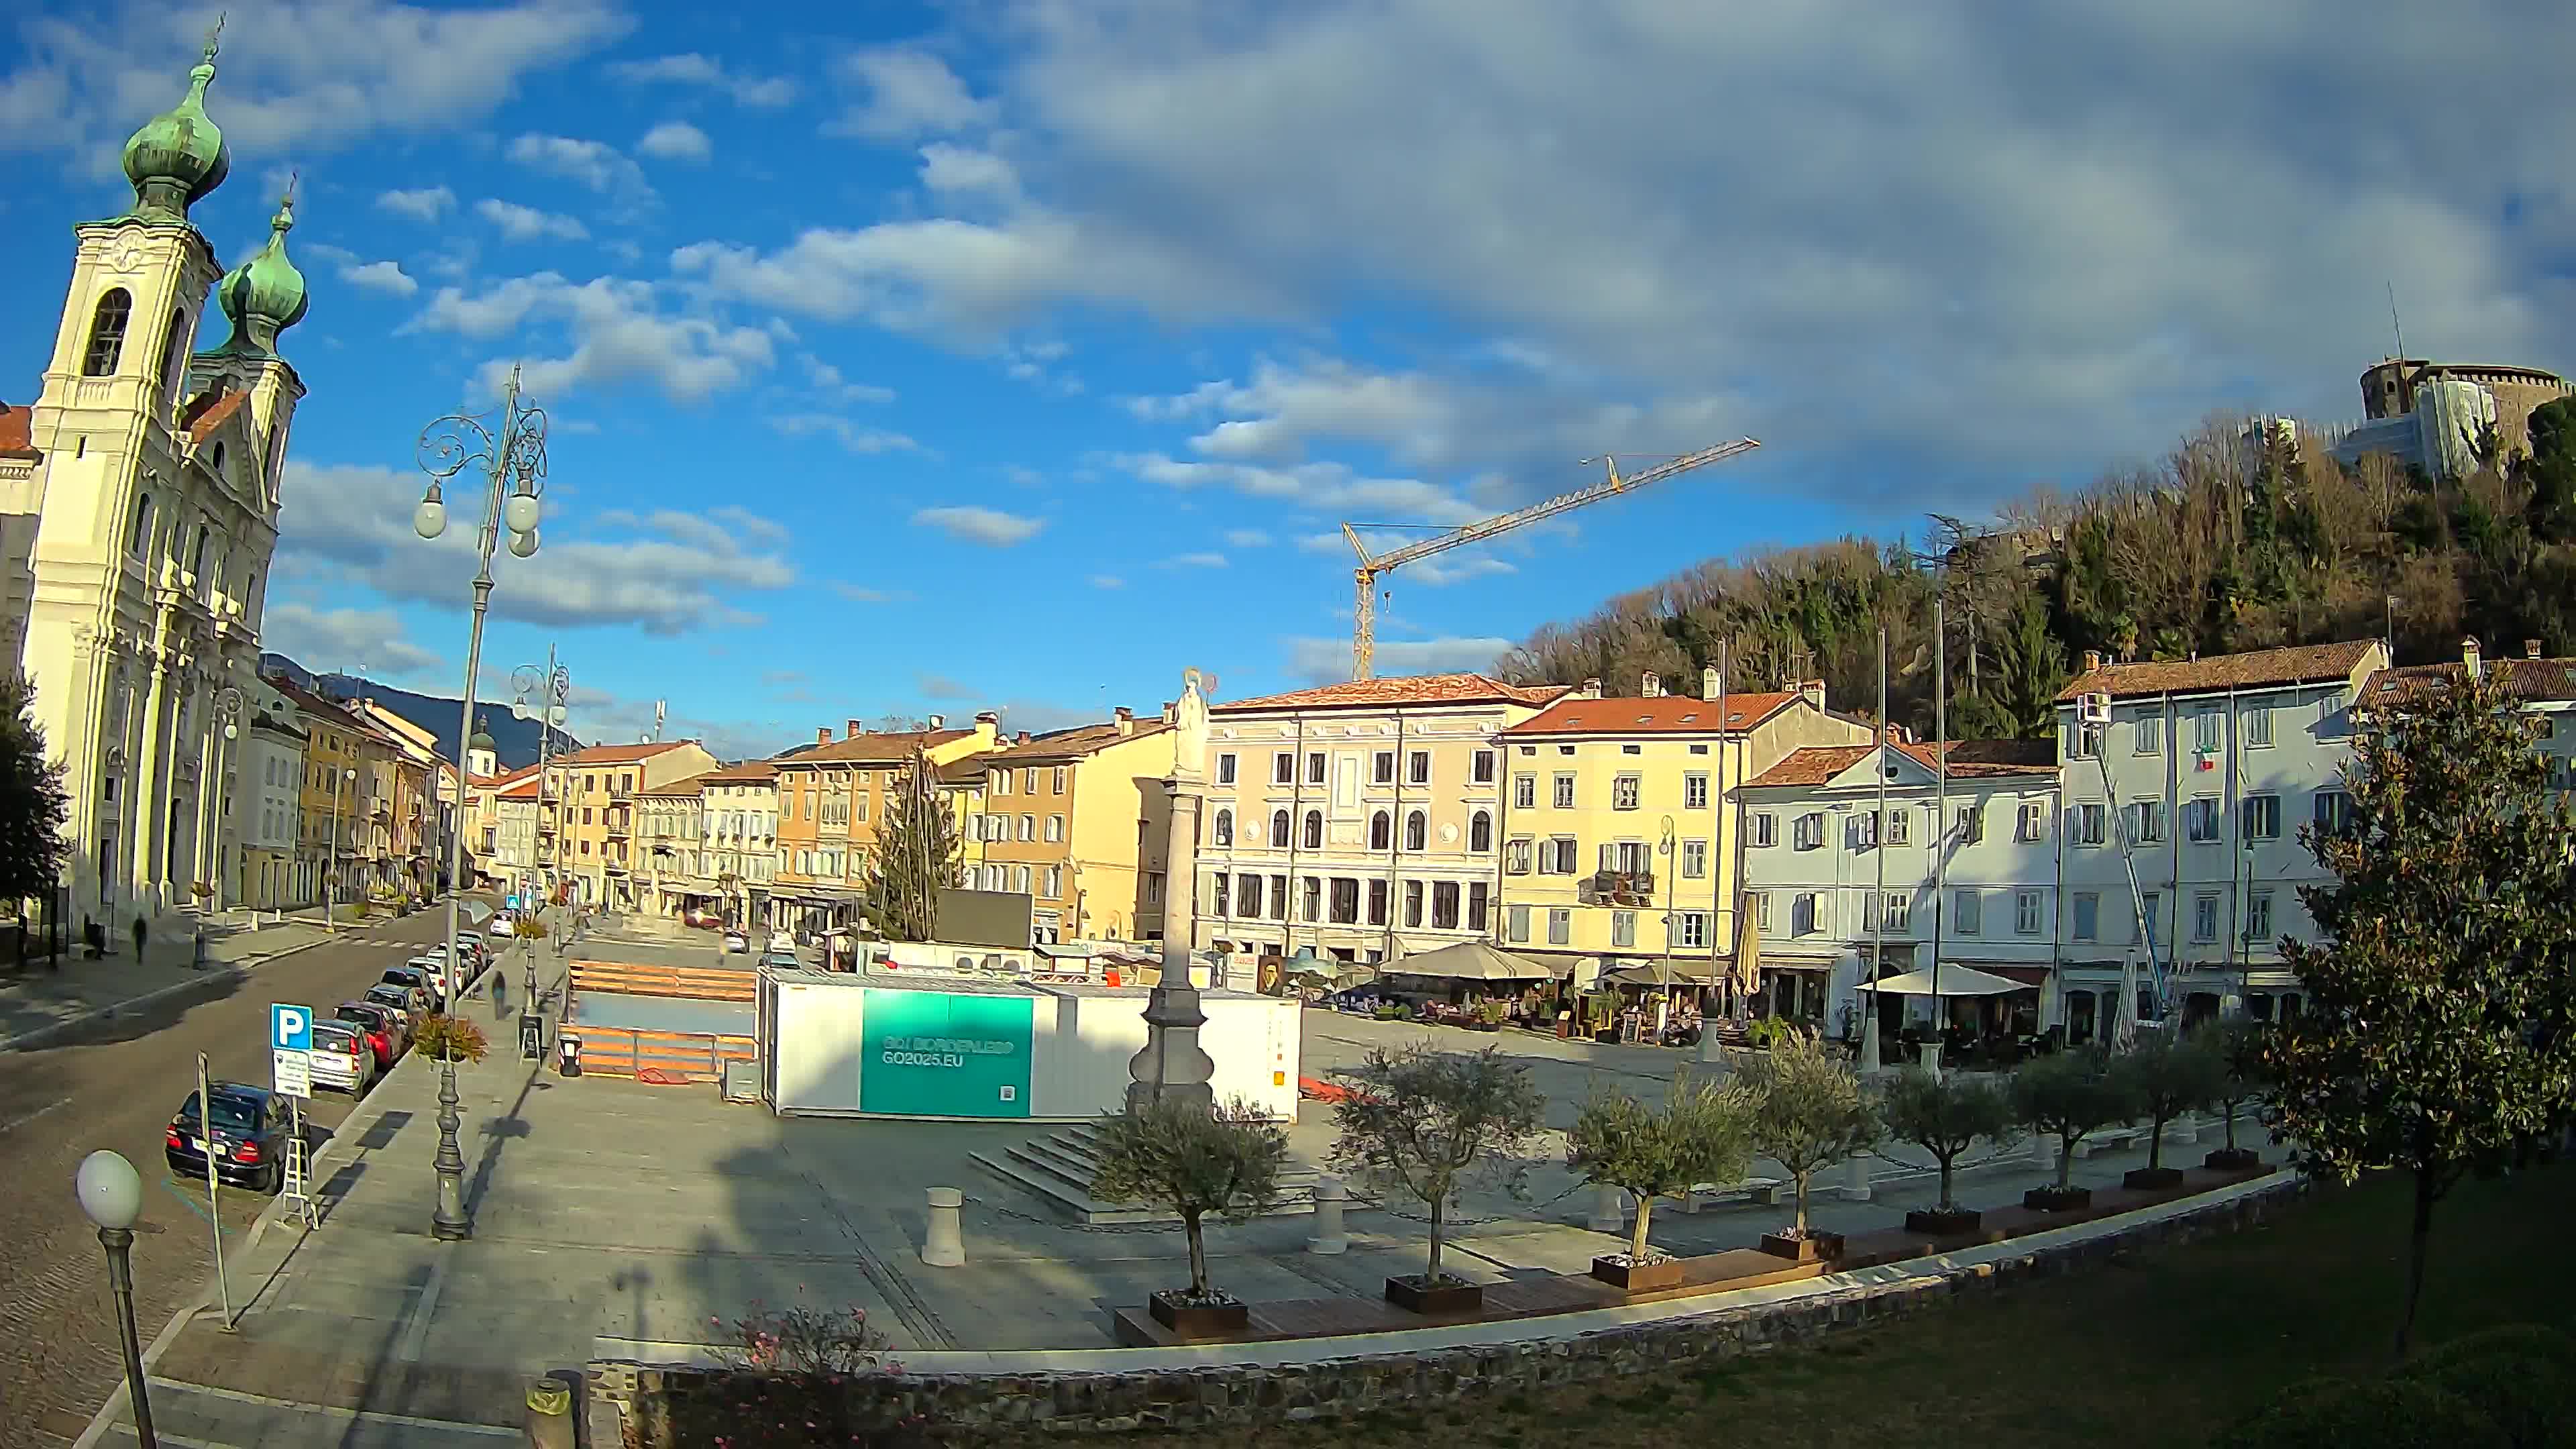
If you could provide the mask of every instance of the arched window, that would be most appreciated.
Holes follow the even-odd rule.
[[[1391,817],[1386,811],[1378,811],[1372,815],[1370,830],[1370,848],[1374,850],[1385,850],[1391,847],[1392,833]]]
[[[185,309],[174,309],[170,317],[161,364],[161,377],[165,401],[175,402],[184,377],[188,318]]]
[[[131,312],[131,297],[124,288],[115,288],[103,295],[96,306],[83,364],[84,376],[103,377],[112,375],[117,369]]]
[[[202,579],[204,575],[211,535],[211,524],[201,522],[192,552],[188,572]]]
[[[1493,848],[1493,831],[1492,818],[1489,812],[1480,810],[1473,813],[1470,826],[1470,849],[1472,853],[1489,853]]]
[[[1221,847],[1233,845],[1233,822],[1231,809],[1220,809],[1215,814],[1212,830],[1214,844]]]
[[[1427,816],[1425,812],[1417,810],[1408,813],[1405,826],[1405,850],[1419,852],[1427,849]]]
[[[1305,849],[1320,849],[1323,843],[1323,818],[1319,810],[1309,810],[1305,815],[1303,832]]]
[[[129,540],[129,552],[138,557],[145,555],[151,536],[152,514],[152,498],[148,492],[139,492],[136,500]]]
[[[1291,817],[1286,809],[1275,810],[1271,819],[1270,836],[1270,845],[1274,848],[1285,848],[1289,846],[1291,833]]]

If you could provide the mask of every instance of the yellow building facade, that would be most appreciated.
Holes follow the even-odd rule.
[[[968,830],[969,880],[979,889],[1030,895],[1034,932],[1040,941],[1159,938],[1165,889],[1169,806],[1162,782],[1172,774],[1177,736],[1164,720],[1140,721],[1123,708],[1109,721],[1050,733],[975,759],[983,769],[981,810]]]
[[[1735,951],[1741,883],[1738,788],[1798,747],[1866,742],[1867,725],[1826,711],[1821,683],[1796,691],[1724,694],[1713,669],[1700,680],[1704,697],[1666,694],[1657,675],[1644,676],[1642,697],[1601,698],[1598,680],[1493,735],[1505,776],[1501,805],[1501,911],[1495,938],[1503,947],[1566,969],[1579,987],[1604,971],[1663,959],[1694,975],[1715,976]]]

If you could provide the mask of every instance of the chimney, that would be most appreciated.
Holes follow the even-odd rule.
[[[944,715],[934,713],[926,717],[927,726],[929,730],[936,731],[944,729]]]
[[[832,742],[832,735],[827,727],[818,727],[816,745],[826,745]]]
[[[862,722],[857,719],[846,719],[845,724],[845,738],[854,739],[866,733]]]
[[[1031,738],[1030,732],[1026,730],[1017,731],[1014,743],[1024,745],[1029,743]]]
[[[1578,698],[1596,700],[1602,698],[1602,680],[1597,677],[1585,678],[1576,694]]]
[[[2542,658],[2542,641],[2536,638],[2524,640],[2524,658],[2532,660],[2536,660]]]
[[[999,731],[999,712],[985,709],[975,716],[974,731],[980,740],[992,741],[997,738]]]
[[[1700,697],[1704,700],[1715,701],[1722,692],[1722,683],[1718,669],[1714,666],[1705,666],[1701,672],[1701,686]]]
[[[2473,679],[2482,677],[2481,643],[2473,636],[2467,636],[2461,641],[2462,659],[2466,674]]]
[[[1113,718],[1118,734],[1125,737],[1134,733],[1134,718],[1132,710],[1126,707],[1116,707],[1113,712]]]
[[[2102,653],[2098,650],[2086,650],[2083,654],[2083,667],[2085,672],[2089,674],[2100,669],[2102,665]]]
[[[1662,682],[1659,673],[1652,671],[1643,672],[1641,684],[1641,696],[1647,698],[1661,697],[1663,693]]]
[[[1801,680],[1798,685],[1798,691],[1816,710],[1823,711],[1826,707],[1826,682],[1822,679]]]

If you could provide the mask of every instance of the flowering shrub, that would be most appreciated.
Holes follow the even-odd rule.
[[[885,1335],[868,1326],[866,1310],[853,1306],[843,1309],[813,1309],[802,1304],[782,1310],[768,1310],[756,1302],[750,1314],[732,1322],[722,1354],[738,1368],[760,1373],[817,1374],[850,1374],[880,1367]]]
[[[774,1311],[755,1304],[750,1314],[730,1322],[710,1320],[724,1340],[717,1353],[730,1367],[668,1391],[661,1404],[647,1407],[644,1443],[678,1449],[806,1449],[810,1446],[866,1446],[870,1449],[912,1449],[930,1442],[926,1417],[894,1409],[883,1396],[865,1392],[853,1381],[884,1372],[900,1372],[901,1365],[885,1357],[885,1337],[870,1326],[862,1308],[817,1309],[801,1305]]]

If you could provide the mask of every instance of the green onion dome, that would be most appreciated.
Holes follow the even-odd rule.
[[[166,220],[186,221],[188,207],[218,187],[229,171],[229,153],[220,131],[202,107],[207,88],[215,74],[216,45],[210,39],[200,64],[191,71],[191,88],[177,105],[147,122],[133,134],[123,150],[123,169],[136,191],[136,203],[131,215]]]
[[[215,286],[216,298],[234,327],[232,336],[221,350],[227,353],[273,354],[279,333],[303,319],[308,306],[307,281],[287,256],[285,238],[294,225],[292,197],[283,199],[272,221],[272,236],[256,254],[224,275]]]

